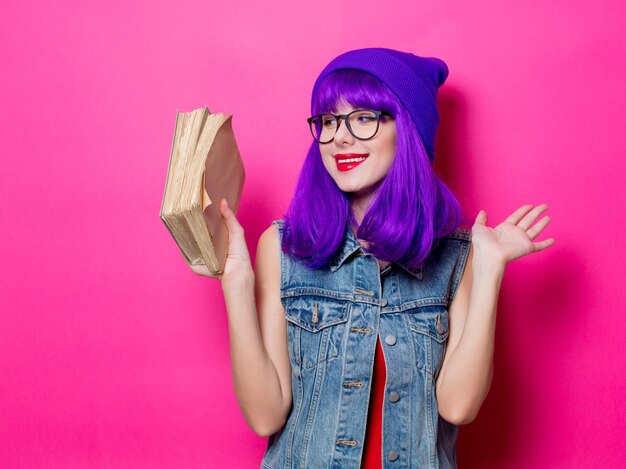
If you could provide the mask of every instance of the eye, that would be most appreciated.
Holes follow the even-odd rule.
[[[374,120],[375,120],[375,116],[371,115],[361,115],[359,116],[358,117],[358,121],[361,122],[370,122]]]
[[[371,124],[372,122],[376,122],[377,118],[376,119],[376,114],[370,111],[362,111],[364,112],[360,112],[353,116],[353,120],[352,121],[357,123],[363,125]]]
[[[322,125],[326,126],[327,127],[335,126],[336,122],[336,118],[333,116],[322,116]]]

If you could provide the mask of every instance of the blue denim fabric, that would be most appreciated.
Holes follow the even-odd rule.
[[[457,290],[469,250],[471,231],[460,228],[452,234],[437,241],[427,262],[421,269],[411,270],[395,262],[380,272],[377,260],[363,250],[351,230],[347,230],[343,246],[335,262],[327,269],[309,270],[299,261],[281,251],[281,299],[286,313],[289,353],[292,370],[292,409],[283,428],[271,436],[261,464],[261,468],[359,468],[362,456],[377,336],[380,336],[387,372],[383,410],[382,462],[384,468],[455,468],[457,427],[439,416],[435,394],[435,384],[444,356],[448,334],[448,307]],[[283,221],[276,219],[275,223],[282,237]]]

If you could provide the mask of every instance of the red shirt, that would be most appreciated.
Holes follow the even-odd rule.
[[[386,369],[380,340],[378,339],[375,353],[374,368],[368,414],[361,469],[382,469],[382,411],[384,395],[384,390],[386,378]]]

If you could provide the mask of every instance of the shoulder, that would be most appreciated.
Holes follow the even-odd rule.
[[[283,222],[282,220],[274,220],[270,225],[261,235],[258,242],[257,257],[261,249],[262,251],[269,253],[275,253],[276,255],[280,254],[278,250],[280,245]]]
[[[275,226],[280,232],[284,228],[285,222],[285,220],[281,219],[275,219],[277,220],[273,220],[271,225],[270,228],[273,226]]]
[[[472,281],[471,262],[472,254],[471,229],[463,227],[458,227],[455,231],[438,239],[436,259],[446,265],[449,270],[450,281],[449,301],[455,300],[458,291],[462,297],[467,293]]]
[[[281,250],[279,229],[273,222],[261,235],[258,242],[256,254],[255,271],[257,281],[265,286],[269,284],[277,286],[280,278],[280,254]]]
[[[272,221],[270,225],[265,230],[261,235],[260,239],[267,241],[268,240],[280,240],[284,227],[284,220],[280,219],[277,219]]]
[[[466,243],[470,243],[471,239],[471,229],[463,227],[458,227],[455,231],[443,237],[444,239],[448,239],[464,241]]]
[[[431,260],[439,264],[454,264],[459,261],[464,262],[471,246],[471,230],[463,227],[459,227],[452,232],[446,235],[440,237],[435,239],[430,256]]]
[[[464,227],[458,227],[455,231],[438,239],[436,243],[440,256],[444,256],[461,267],[462,271],[472,247],[471,238],[472,234],[471,230]]]
[[[469,295],[473,281],[472,263],[473,251],[473,246],[471,242],[471,231],[465,230],[468,231],[467,237],[463,237],[460,242],[461,244],[458,253],[455,270],[453,277],[452,291],[450,299],[453,300],[457,297],[462,297],[461,302],[469,303]]]
[[[472,234],[471,230],[463,227],[458,227],[454,232],[446,237],[457,242],[458,250],[458,257],[457,262],[462,272],[469,259],[471,261],[472,249]]]

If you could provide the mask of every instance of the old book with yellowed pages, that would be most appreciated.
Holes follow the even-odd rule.
[[[236,213],[245,179],[245,171],[232,129],[232,115],[211,114],[207,106],[190,112],[177,112],[175,129],[160,216],[176,242],[189,265],[205,264],[212,274],[222,273],[226,258],[228,245],[228,232],[219,208],[220,200],[225,198],[230,208]]]

